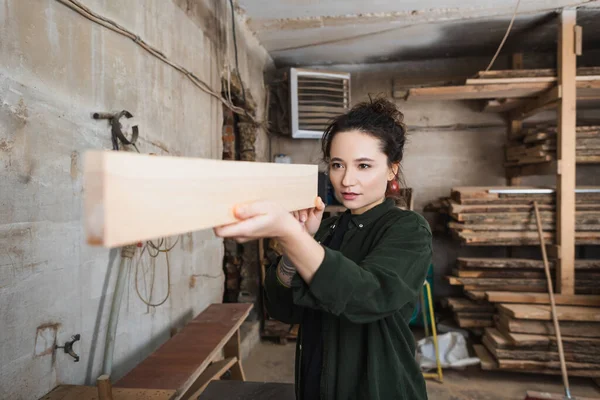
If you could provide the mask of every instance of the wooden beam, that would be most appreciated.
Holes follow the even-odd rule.
[[[122,152],[104,151],[95,151],[86,153],[84,169],[85,193],[85,221],[88,244],[110,247],[120,246],[154,238],[170,236],[235,222],[234,207],[240,204],[261,200],[274,201],[289,211],[313,207],[317,194],[317,166],[199,159],[176,157],[149,156]]]
[[[559,30],[558,51],[558,77],[561,88],[561,97],[558,103],[558,120],[557,151],[558,165],[557,188],[557,244],[561,247],[560,257],[558,261],[557,292],[563,294],[574,294],[575,285],[574,278],[575,248],[575,204],[576,158],[576,64],[575,41],[576,10],[562,10]]]
[[[517,303],[540,304],[550,304],[549,295],[546,293],[527,293],[523,292],[517,293],[513,292],[493,291],[486,291],[487,301],[495,303]],[[596,295],[573,295],[555,294],[555,298],[556,304],[561,305],[600,307],[600,296]]]
[[[418,88],[410,89],[406,99],[423,100],[455,100],[478,99],[507,98],[535,97],[552,87],[553,83],[517,83],[515,84],[495,84],[487,85],[453,86]]]

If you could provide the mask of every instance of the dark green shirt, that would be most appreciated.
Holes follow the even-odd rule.
[[[425,219],[415,212],[402,210],[394,206],[394,201],[390,199],[361,215],[353,216],[339,252],[325,247],[325,257],[309,286],[296,274],[289,289],[277,279],[276,264],[267,269],[265,284],[267,309],[272,317],[286,323],[297,324],[301,322],[303,309],[307,307],[322,311],[323,351],[323,367],[321,377],[321,400],[367,399],[372,400],[421,400],[427,398],[425,382],[415,358],[415,341],[408,325],[430,264],[432,255],[431,231]],[[336,229],[336,217],[324,221],[314,238],[321,243]],[[299,376],[299,365],[302,355],[299,337],[296,354],[296,379],[297,397],[301,399]]]

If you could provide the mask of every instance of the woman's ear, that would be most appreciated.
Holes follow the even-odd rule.
[[[393,163],[391,167],[389,169],[388,177],[388,181],[390,181],[397,178],[398,177],[399,167],[399,163]]]

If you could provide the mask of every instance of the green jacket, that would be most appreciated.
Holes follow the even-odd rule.
[[[391,199],[360,215],[353,216],[339,252],[325,248],[325,257],[309,286],[297,274],[293,279],[291,288],[286,287],[277,279],[276,264],[267,270],[265,282],[267,310],[272,317],[286,323],[297,324],[301,322],[303,309],[308,307],[324,311],[322,318],[323,340],[323,368],[321,378],[321,400],[345,400],[349,399],[372,400],[421,400],[427,398],[425,382],[415,358],[415,341],[408,325],[432,258],[432,237],[428,222],[417,213],[396,208]],[[335,230],[337,217],[324,220],[314,238],[321,243]],[[300,328],[296,352],[296,396],[301,399],[299,375],[302,352]]]

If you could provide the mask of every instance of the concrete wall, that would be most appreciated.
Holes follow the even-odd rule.
[[[505,172],[503,167],[506,124],[502,116],[498,114],[479,112],[480,103],[469,101],[405,101],[397,98],[396,103],[405,116],[405,122],[408,126],[408,137],[402,169],[407,186],[415,189],[415,210],[421,212],[426,204],[440,197],[448,196],[452,187],[461,186],[482,186],[505,185]],[[361,65],[340,65],[330,69],[351,72],[352,104],[363,101],[370,95],[381,95],[392,98],[393,82],[408,86],[430,82],[440,82],[464,79],[485,68],[489,62],[489,57]],[[504,248],[461,248],[450,238],[436,237],[434,241],[435,291],[438,297],[457,291],[445,282],[444,275],[449,274],[458,256],[506,256]],[[295,140],[276,136],[272,140],[272,154],[282,153],[290,155],[294,163],[318,163],[321,156],[319,140]],[[578,185],[600,185],[600,177],[597,166],[581,166],[578,170]],[[526,68],[552,67],[553,55],[531,55],[525,58]],[[555,179],[551,177],[535,177],[525,179],[524,184],[541,185],[554,185]],[[556,118],[551,112],[535,116],[537,121],[549,121]],[[493,68],[500,69],[507,67],[507,59],[499,58]],[[579,113],[584,117],[593,118],[599,116],[589,111]]]
[[[92,22],[54,0],[3,0],[0,5],[0,399],[35,399],[61,384],[92,384],[101,371],[106,328],[120,257],[118,251],[86,246],[82,230],[82,157],[86,149],[110,149],[110,132],[106,123],[91,120],[91,112],[127,109],[138,118],[140,129],[140,152],[212,158],[221,158],[222,104],[190,83],[182,74],[147,53],[132,41]],[[168,338],[171,330],[179,327],[211,303],[223,300],[222,243],[210,230],[184,235],[170,254],[171,274],[171,294],[165,305],[149,310],[137,297],[135,289],[135,265],[139,266],[139,281],[142,294],[150,287],[152,267],[147,255],[140,262],[138,252],[128,276],[116,340],[114,378],[120,377]],[[146,0],[86,0],[81,3],[132,31],[201,78],[219,93],[221,89],[221,76],[226,63],[232,64],[230,11],[225,1]],[[264,104],[263,71],[273,63],[246,27],[238,25],[238,42],[242,78],[258,105],[261,118]],[[153,301],[161,299],[166,294],[166,264],[161,255],[156,263]],[[52,354],[54,343],[62,344],[77,332],[82,339],[74,346],[82,361],[75,363],[61,351]],[[259,158],[264,160],[269,144],[262,133],[257,143]]]

